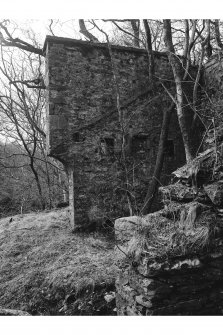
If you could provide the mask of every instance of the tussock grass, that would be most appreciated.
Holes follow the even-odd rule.
[[[172,220],[161,216],[161,212],[157,212],[140,219],[141,220],[137,232],[130,242],[128,252],[130,256],[134,257],[137,262],[143,254],[149,259],[164,259],[170,257],[181,256],[206,251],[211,247],[212,237],[214,236],[215,224],[215,218],[213,214],[209,213],[202,213],[197,220],[193,222],[187,219],[182,222],[182,220]]]

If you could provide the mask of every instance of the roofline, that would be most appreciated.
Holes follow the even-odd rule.
[[[107,50],[108,46],[107,43],[100,43],[85,41],[81,40],[55,36],[47,35],[45,39],[45,40],[43,48],[43,54],[45,54],[46,50],[47,43],[51,42],[64,44],[71,46],[90,46],[98,48],[106,48]],[[133,47],[129,47],[117,45],[112,45],[110,46],[114,49],[125,52],[126,51],[128,52],[139,53],[143,54],[147,52],[146,49],[137,48]],[[167,57],[167,53],[163,52],[153,51],[154,56],[163,57],[161,56]]]
[[[99,48],[108,49],[108,44],[106,43],[99,43],[69,38],[56,36],[46,35],[46,36],[43,47],[43,55],[45,55],[46,51],[47,43],[51,42],[52,43],[63,44],[69,46],[89,46],[93,48]],[[111,44],[111,48],[116,50],[126,52],[131,52],[140,54],[144,54],[148,52],[146,49],[116,45]],[[158,58],[163,57],[168,59],[168,55],[167,52],[165,52],[153,51],[153,55]],[[190,65],[191,68],[198,68],[198,66],[196,65]],[[180,56],[178,55],[179,58],[183,59],[184,57],[185,56]]]

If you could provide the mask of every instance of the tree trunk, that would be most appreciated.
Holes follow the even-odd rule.
[[[144,26],[146,35],[146,47],[148,55],[149,61],[149,76],[151,81],[153,81],[154,69],[154,60],[152,47],[151,34],[147,19],[143,19]]]
[[[33,162],[33,158],[31,156],[30,158],[31,162],[30,163],[30,167],[34,175],[40,198],[41,205],[42,209],[45,209],[45,203],[44,198],[43,196],[41,187],[38,174],[34,166]]]
[[[181,65],[178,58],[176,57],[174,48],[172,40],[171,25],[171,20],[164,20],[164,40],[167,50],[168,54],[168,58],[173,71],[174,79],[176,87],[176,106],[179,124],[183,140],[186,157],[187,162],[191,161],[194,157],[192,144],[190,143],[189,126],[186,119],[186,114],[183,105],[183,94],[181,69]]]
[[[70,223],[72,228],[75,228],[76,223],[75,218],[75,211],[74,194],[74,171],[72,167],[68,167],[67,172],[68,172],[68,176],[69,192],[69,203],[70,219]]]
[[[189,47],[189,24],[188,19],[186,19],[184,20],[185,32],[185,37],[184,46],[183,55],[186,59],[187,58]]]
[[[99,42],[99,41],[94,35],[90,33],[88,29],[86,28],[85,21],[83,19],[79,19],[80,34],[81,32],[89,41],[94,42]]]
[[[190,37],[189,30],[189,24],[188,20],[185,20],[185,40],[183,57],[184,55],[186,62],[185,72],[184,73],[183,80],[186,80],[188,73],[191,61],[191,59],[190,54],[195,42],[195,36],[197,20],[192,20],[192,30],[191,35]]]
[[[138,20],[130,20],[131,26],[133,30],[134,36],[134,46],[136,47],[140,47],[139,42],[139,33],[140,21]]]
[[[219,48],[219,49],[223,49],[223,43],[221,41],[220,33],[219,24],[219,20],[217,19],[216,18],[214,26],[215,28],[215,38],[217,45]]]
[[[168,136],[169,125],[170,123],[171,115],[175,107],[173,102],[169,108],[164,110],[163,115],[162,127],[161,130],[159,142],[158,151],[156,159],[156,162],[153,175],[152,180],[149,185],[149,186],[144,203],[143,208],[142,206],[141,213],[144,215],[150,212],[156,193],[157,193],[158,185],[162,171],[165,152],[165,147]]]
[[[193,90],[193,107],[195,112],[193,121],[192,128],[196,125],[196,121],[198,113],[197,112],[197,98],[199,83],[201,75],[202,70],[202,66],[205,53],[205,48],[206,46],[208,51],[211,48],[210,43],[210,20],[206,20],[206,35],[205,39],[201,42],[201,50],[199,64],[197,73]],[[207,55],[208,57],[208,54]]]

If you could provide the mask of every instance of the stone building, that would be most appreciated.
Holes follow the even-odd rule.
[[[68,171],[69,179],[69,195],[72,225],[94,219],[107,218],[111,220],[121,216],[129,215],[131,206],[134,214],[138,212],[141,206],[153,173],[158,145],[164,107],[168,108],[172,102],[160,83],[161,81],[170,91],[173,87],[172,72],[165,53],[154,52],[156,87],[154,91],[149,78],[148,63],[148,56],[146,50],[142,49],[112,45],[112,61],[107,44],[92,43],[73,39],[51,36],[47,36],[44,48],[46,56],[47,116],[47,140],[48,154],[62,162]],[[176,111],[172,115],[165,155],[161,184],[166,184],[169,180],[170,173],[186,161]],[[192,91],[190,86],[196,71],[191,69],[191,75],[186,83],[189,100]],[[191,130],[191,136],[196,151],[199,136],[197,131]],[[188,107],[188,122],[192,123],[193,113]],[[117,108],[117,87],[119,91],[120,114]],[[117,80],[115,82],[112,64],[116,67]]]

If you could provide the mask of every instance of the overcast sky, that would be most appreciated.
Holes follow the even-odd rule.
[[[39,18],[43,19],[52,18],[58,18],[66,20],[72,18],[111,18],[115,19],[132,18],[145,18],[156,19],[161,18],[182,19],[189,18],[193,19],[210,18],[214,19],[216,18],[223,19],[223,3],[219,0],[189,0],[185,1],[175,0],[161,0],[157,1],[153,0],[96,0],[65,0],[61,1],[57,0],[40,0],[36,1],[26,0],[1,0],[1,17],[22,18]]]

